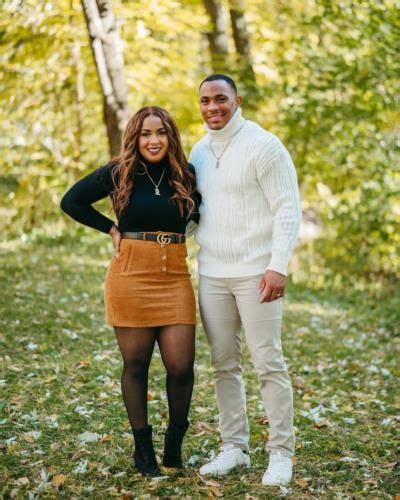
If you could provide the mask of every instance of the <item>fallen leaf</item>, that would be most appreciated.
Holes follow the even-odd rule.
[[[63,474],[58,474],[53,477],[51,482],[54,487],[58,488],[67,480],[67,476]]]
[[[152,480],[148,485],[147,488],[151,491],[153,491],[157,489],[158,488],[158,484],[157,482]]]
[[[318,429],[322,428],[329,427],[329,422],[325,420],[323,420],[314,423],[314,427],[316,427]]]
[[[308,484],[308,480],[303,478],[304,479],[299,479],[295,481],[296,484],[303,488],[307,486]]]
[[[19,487],[21,487],[28,486],[30,482],[28,478],[26,477],[21,477],[15,481],[15,485]]]
[[[205,483],[207,487],[215,487],[217,488],[221,486],[220,483],[214,480],[210,479],[211,480],[206,480],[206,482]]]
[[[223,493],[216,487],[211,486],[207,488],[209,489],[209,490],[213,495],[215,497],[222,497],[223,495]]]
[[[8,445],[7,446],[7,453],[11,453],[10,454],[14,452],[14,451],[18,449],[18,445],[19,446],[17,442],[14,442]]]
[[[199,421],[198,423],[197,421],[195,428],[199,431],[204,431],[212,433],[215,432],[215,428],[214,428],[207,424],[203,422]]]
[[[197,455],[192,455],[188,458],[187,463],[189,466],[193,466],[199,463],[200,457]]]
[[[368,484],[374,487],[377,487],[378,485],[378,481],[375,479],[368,479],[370,480],[365,480],[364,479],[363,484]]]
[[[212,433],[216,432],[216,429],[207,424],[203,422],[197,422],[195,426],[196,433],[193,435],[196,437],[200,437],[206,435],[212,434]]]
[[[54,451],[58,450],[60,447],[61,446],[60,443],[55,442],[51,444],[50,447],[51,450]]]
[[[78,369],[82,368],[87,369],[85,368],[89,368],[90,364],[90,363],[89,359],[85,358],[80,361],[77,366]]]
[[[76,474],[82,474],[87,472],[88,470],[88,461],[86,460],[81,460],[77,467],[72,471]]]
[[[395,468],[399,467],[400,463],[400,462],[395,461],[397,462],[393,462],[385,464],[382,466],[385,468],[395,469]]]
[[[196,408],[195,406],[195,411],[198,413],[204,414],[209,412],[209,409],[207,408],[197,406]]]
[[[339,460],[339,461],[344,462],[358,462],[358,459],[353,457],[344,457],[340,459]]]
[[[30,431],[22,434],[23,439],[27,442],[30,443],[32,443],[41,437],[41,431]]]
[[[299,388],[301,389],[305,387],[305,379],[299,376],[296,376],[293,381],[293,385],[295,388]]]
[[[151,490],[155,490],[157,489],[159,485],[158,483],[163,480],[165,479],[169,479],[169,477],[164,475],[162,476],[161,476],[153,478],[151,482],[149,483],[148,488]]]
[[[45,380],[44,383],[45,384],[49,384],[58,379],[57,378],[56,376],[51,376]]]
[[[80,449],[72,456],[72,460],[78,460],[76,459],[80,458],[88,453],[85,449]]]
[[[90,417],[94,410],[89,410],[85,407],[83,406],[79,406],[75,408],[74,411],[80,415],[86,417]]]
[[[86,432],[79,434],[77,437],[80,444],[85,444],[91,442],[95,442],[101,439],[101,437],[98,433],[94,433],[86,431]]]

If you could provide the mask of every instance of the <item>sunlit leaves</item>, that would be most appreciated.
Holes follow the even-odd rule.
[[[299,247],[298,253],[303,259],[297,268],[297,278],[315,279],[315,284],[339,283],[356,275],[366,280],[391,279],[399,273],[400,215],[399,199],[400,181],[397,131],[400,122],[395,100],[399,92],[400,63],[397,52],[400,29],[396,2],[371,0],[330,2],[323,0],[287,0],[269,3],[246,0],[246,14],[258,87],[257,92],[247,89],[243,106],[245,114],[281,137],[294,157],[300,180],[305,218],[318,226],[318,239]],[[0,148],[2,163],[0,178],[0,217],[2,230],[15,235],[60,219],[59,198],[66,187],[83,174],[108,160],[108,147],[102,112],[102,99],[79,0],[32,0],[24,2],[5,0],[0,18],[0,118],[3,124]],[[148,104],[160,104],[170,110],[179,124],[187,152],[203,132],[197,101],[197,83],[211,70],[209,50],[203,34],[207,31],[208,20],[201,0],[155,0],[150,2],[114,0],[112,5],[124,46],[130,105],[133,110]],[[315,272],[309,273],[309,261]],[[246,87],[239,81],[241,92]]]

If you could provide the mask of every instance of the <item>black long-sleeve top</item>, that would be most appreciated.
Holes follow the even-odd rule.
[[[187,223],[192,220],[198,223],[199,219],[198,207],[200,202],[200,196],[197,190],[193,196],[195,208],[189,217],[187,213],[181,216],[177,205],[170,199],[174,192],[168,181],[169,165],[167,160],[154,164],[147,163],[147,171],[157,185],[165,168],[165,173],[159,185],[160,196],[155,194],[155,187],[141,168],[136,171],[134,179],[134,184],[129,203],[118,220],[118,227],[121,232],[154,231],[172,232],[184,234]],[[112,177],[112,169],[118,169],[118,163],[111,163],[99,168],[77,182],[64,195],[60,203],[61,209],[78,222],[108,234],[114,222],[91,206],[94,202],[111,195],[115,188]],[[189,164],[190,169],[194,174],[194,167]]]

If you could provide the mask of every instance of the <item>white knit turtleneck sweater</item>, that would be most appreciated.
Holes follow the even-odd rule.
[[[289,261],[297,239],[301,215],[300,200],[295,169],[290,155],[277,137],[263,129],[254,122],[244,119],[239,107],[226,126],[220,130],[211,130],[206,125],[207,134],[196,144],[191,152],[189,161],[195,166],[198,188],[202,196],[202,202],[200,206],[200,224],[196,234],[196,239],[200,245],[198,258],[200,274],[213,277],[245,277],[264,273],[267,268],[286,275]],[[217,156],[226,148],[216,169],[217,160],[210,150],[210,140],[214,151]]]

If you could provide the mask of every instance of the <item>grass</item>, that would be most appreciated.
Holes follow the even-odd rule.
[[[185,455],[190,464],[181,474],[170,470],[166,479],[157,482],[142,478],[132,467],[132,440],[119,388],[121,361],[112,329],[104,324],[101,286],[112,247],[106,236],[83,230],[68,238],[64,235],[53,238],[41,236],[1,244],[1,304],[0,337],[2,357],[1,389],[4,394],[0,418],[2,443],[0,494],[5,498],[135,498],[171,498],[224,496],[228,498],[337,498],[393,498],[399,493],[398,470],[396,462],[396,426],[400,419],[395,413],[396,367],[395,326],[398,322],[399,298],[394,294],[378,298],[350,290],[340,297],[331,291],[317,292],[298,285],[290,285],[286,299],[283,344],[294,386],[297,442],[295,477],[290,488],[262,488],[260,481],[267,462],[263,445],[268,433],[255,375],[245,349],[244,359],[251,437],[252,468],[206,482],[197,473],[198,468],[218,446],[217,411],[207,346],[201,324],[197,331],[196,383],[190,417],[191,427],[185,446]],[[167,408],[164,387],[164,371],[157,350],[152,361],[149,394],[149,410],[156,437],[155,446],[161,457],[163,432],[167,422]],[[84,442],[85,431],[92,433],[93,442]],[[191,262],[195,266],[192,247]]]

